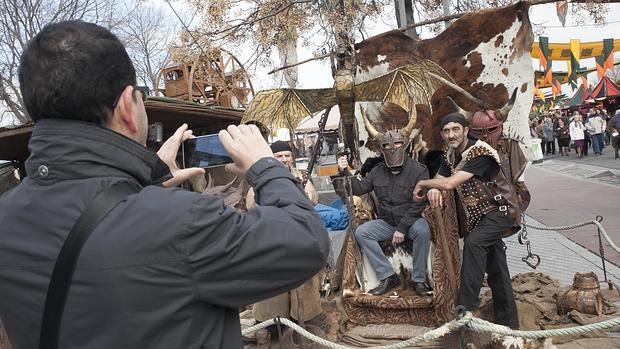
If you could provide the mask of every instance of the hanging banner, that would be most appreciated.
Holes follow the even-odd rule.
[[[557,61],[570,61],[570,43],[556,43],[550,42],[548,46],[550,53],[548,60]],[[581,52],[580,53],[580,59],[592,58],[600,55],[604,55],[604,41],[597,41],[595,42],[581,42],[580,45]],[[537,59],[539,58],[539,42],[532,42],[531,54],[532,58]],[[613,39],[613,51],[617,52],[620,51],[620,39]],[[607,45],[610,45],[609,40]]]
[[[561,82],[554,78],[551,87],[553,97],[555,100],[556,95],[560,95],[561,93]]]
[[[587,78],[585,75],[581,75],[580,80],[581,78],[582,85],[584,89],[584,91],[587,91],[588,87],[588,83]]]
[[[565,26],[566,19],[568,7],[568,2],[569,1],[566,0],[562,1],[556,2],[556,13],[563,27]]]
[[[539,36],[539,62],[540,66],[543,70],[544,74],[544,83],[552,83],[552,62],[550,59],[550,53],[548,43],[548,37]]]
[[[534,87],[534,94],[538,96],[542,102],[545,102],[545,95],[535,84]]]
[[[606,69],[613,69],[614,61],[614,39],[604,39],[603,42],[603,51],[604,63],[603,67]]]
[[[579,65],[580,55],[580,39],[570,39],[570,60],[568,63],[568,81],[574,91],[577,87],[577,73],[580,67]]]
[[[605,59],[603,55],[595,57],[596,66],[597,76],[598,79],[603,78],[601,77],[605,75],[606,68],[604,67],[605,63]]]

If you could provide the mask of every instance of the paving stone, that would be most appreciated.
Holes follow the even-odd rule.
[[[565,237],[560,233],[553,231],[547,231],[527,228],[532,253],[538,254],[541,258],[541,264],[535,269],[531,268],[520,259],[527,255],[526,247],[519,244],[516,234],[504,240],[507,247],[507,261],[511,275],[528,272],[543,272],[559,280],[560,284],[564,286],[572,284],[575,272],[588,272],[592,271],[596,273],[600,281],[604,280],[604,274],[601,260],[599,256]],[[620,285],[620,268],[610,263],[606,263],[606,267],[608,279],[615,283]],[[526,222],[533,225],[544,225],[527,216]]]

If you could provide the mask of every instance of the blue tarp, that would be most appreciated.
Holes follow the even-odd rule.
[[[323,223],[327,230],[343,230],[347,228],[348,224],[348,214],[346,206],[343,206],[341,202],[337,201],[330,206],[319,204],[315,205],[315,209],[318,213]]]

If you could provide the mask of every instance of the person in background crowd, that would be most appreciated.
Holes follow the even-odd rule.
[[[562,118],[558,118],[558,126],[555,131],[556,131],[556,135],[558,142],[559,152],[562,157],[564,155],[569,156],[569,141],[570,143],[569,127]]]
[[[603,108],[602,111],[602,116],[603,120],[605,120],[606,125],[608,125],[612,117],[612,115],[607,111],[608,110]],[[609,132],[607,127],[606,126],[605,133],[605,137],[604,139],[605,145],[610,145],[611,138],[610,136],[610,132]]]
[[[544,130],[544,126],[543,121],[544,120],[540,119],[536,122],[535,130],[536,134],[539,139],[541,139],[541,149],[544,156],[546,152],[546,136]]]
[[[619,133],[620,131],[620,109],[618,109],[615,114],[610,120],[607,126],[607,129],[613,137],[613,133]]]
[[[609,121],[607,126],[607,130],[610,134],[611,140],[610,142],[615,152],[615,158],[618,158],[619,154],[620,146],[620,109],[618,109],[613,117]]]
[[[530,123],[530,134],[531,138],[539,138],[537,134],[535,129],[537,125],[537,124],[536,120],[532,120]]]
[[[551,154],[555,155],[555,133],[553,125],[553,123],[550,117],[545,117],[544,120],[544,132],[546,143],[546,154]]]
[[[583,156],[584,139],[585,127],[582,121],[581,115],[577,112],[575,112],[573,119],[569,126],[569,133],[571,139],[574,143],[578,158],[582,158]]]
[[[585,125],[587,130],[590,134],[592,141],[592,145],[595,156],[598,155],[602,155],[602,151],[604,147],[604,132],[606,128],[606,121],[602,117],[600,111],[596,110],[595,114],[590,116],[587,123]]]

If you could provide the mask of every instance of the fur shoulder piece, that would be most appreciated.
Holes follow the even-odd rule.
[[[495,159],[498,164],[501,164],[500,158],[498,152],[494,149],[488,144],[481,140],[477,140],[475,144],[465,150],[462,155],[462,159],[461,163],[456,168],[462,168],[465,163],[477,157],[482,156],[490,156]]]

